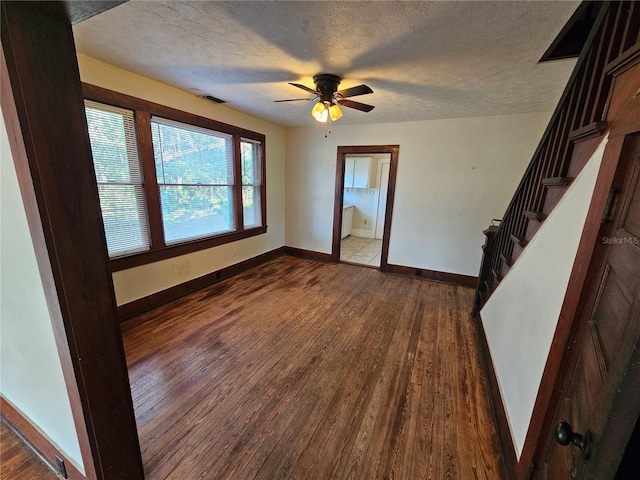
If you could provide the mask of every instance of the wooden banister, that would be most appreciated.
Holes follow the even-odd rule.
[[[474,310],[479,311],[498,276],[503,276],[503,266],[511,261],[515,242],[526,246],[529,222],[533,220],[543,221],[550,212],[543,211],[547,189],[551,186],[560,186],[568,184],[567,176],[575,142],[603,133],[606,128],[605,113],[612,82],[607,72],[607,66],[638,46],[640,25],[640,5],[636,2],[604,2],[596,5],[600,10],[565,89],[539,144],[492,240],[493,248],[483,256]]]

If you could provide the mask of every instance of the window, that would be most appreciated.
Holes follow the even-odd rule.
[[[135,130],[134,115],[131,111],[87,101],[85,107],[90,140],[103,220],[109,255],[116,256],[149,250],[149,238],[147,214]]]
[[[260,165],[261,165],[260,152],[261,154],[260,142],[247,139],[242,139],[241,144],[242,184],[242,198],[244,227],[247,228],[261,224],[261,188],[262,182]]]
[[[160,193],[160,199],[165,240],[168,244],[236,230],[233,195],[234,191],[233,150],[232,136],[216,132],[212,132],[165,120],[153,118],[151,123],[157,181]]]
[[[84,84],[86,114],[109,253],[114,271],[160,260],[237,240],[266,232],[264,165],[264,135],[93,86]]]

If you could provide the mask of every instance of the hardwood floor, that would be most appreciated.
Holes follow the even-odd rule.
[[[133,319],[123,332],[146,479],[254,479],[311,480],[334,479],[503,479],[498,448],[477,342],[469,316],[474,290],[381,273],[377,270],[342,264],[326,264],[285,256]]]
[[[32,451],[27,448],[22,441],[7,425],[2,418],[0,429],[0,480],[54,480],[58,478]]]

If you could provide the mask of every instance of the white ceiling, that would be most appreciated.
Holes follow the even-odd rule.
[[[197,1],[129,1],[73,27],[79,52],[197,94],[209,94],[227,101],[231,107],[286,126],[313,125],[310,102],[272,103],[275,99],[305,98],[305,92],[287,84],[292,81],[313,87],[313,74],[334,73],[344,77],[340,89],[366,83],[375,93],[352,98],[376,107],[370,114],[345,108],[341,124],[365,124],[548,111],[554,109],[575,62],[570,60],[536,63],[581,2],[577,1],[416,1]]]

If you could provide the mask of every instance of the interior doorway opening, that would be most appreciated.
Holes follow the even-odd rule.
[[[335,262],[353,263],[386,271],[398,156],[399,147],[395,145],[383,146],[338,146],[335,193],[332,257]]]
[[[350,155],[345,158],[345,173],[343,193],[343,213],[341,229],[340,261],[378,268],[380,267],[389,173],[390,169],[390,153],[382,154],[366,154]]]

